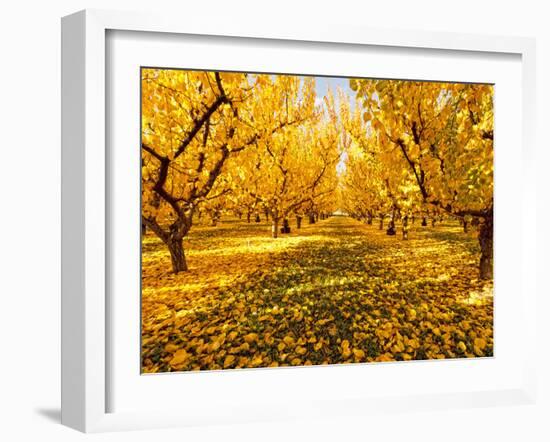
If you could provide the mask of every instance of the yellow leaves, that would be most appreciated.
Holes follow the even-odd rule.
[[[239,351],[244,352],[242,351],[246,352],[250,350],[250,344],[247,342],[243,342],[238,349]]]
[[[174,344],[167,344],[165,347],[165,351],[169,353],[175,353],[179,348],[180,347]]]
[[[283,342],[287,345],[291,347],[292,346],[295,344],[295,340],[292,336],[288,335],[283,338]]]
[[[349,349],[350,344],[348,340],[343,340],[341,343],[341,353],[343,358],[346,359],[350,356],[352,352],[351,353],[350,347]]]
[[[476,259],[457,238],[461,228],[458,224],[443,224],[437,228],[437,235],[449,235],[454,242],[435,241],[430,228],[422,228],[417,220],[415,240],[406,243],[387,236],[385,232],[343,217],[334,217],[311,226],[305,223],[300,234],[304,239],[278,254],[272,249],[260,250],[247,246],[262,241],[267,225],[233,221],[214,228],[200,226],[189,241],[188,256],[194,267],[191,272],[174,275],[159,272],[157,244],[146,236],[143,275],[142,370],[147,373],[188,370],[229,369],[414,360],[493,356],[492,312],[492,286],[477,279],[473,273]],[[484,293],[487,288],[487,295],[482,302],[473,304],[468,301],[472,293]],[[300,267],[291,265],[298,256]],[[467,247],[478,242],[472,237]],[[170,261],[166,253],[162,259]]]
[[[235,360],[235,356],[231,355],[229,355],[225,357],[223,364],[223,368],[228,368],[232,366],[234,364]]]
[[[266,344],[270,345],[274,344],[275,340],[275,338],[270,334],[272,333],[266,332],[263,337],[263,339]]]
[[[359,118],[355,118],[349,106],[343,106],[342,121],[346,132],[366,155],[362,159],[355,155],[350,155],[353,161],[362,162],[367,174],[353,166],[346,168],[346,185],[343,198],[354,210],[359,201],[369,208],[392,204],[392,199],[408,199],[406,206],[422,208],[422,202],[419,193],[428,191],[428,201],[438,201],[442,205],[458,211],[464,209],[478,210],[489,208],[493,197],[493,182],[492,178],[493,162],[493,88],[485,85],[459,85],[440,83],[424,83],[409,81],[354,79],[353,83],[357,90],[357,102],[365,108]],[[403,186],[413,182],[415,189],[413,193],[402,192]],[[423,188],[416,183],[414,174],[422,173],[424,183]],[[388,187],[393,197],[383,196],[379,187]],[[360,180],[367,175],[369,180]]]
[[[396,344],[392,347],[392,351],[395,353],[400,353],[404,351],[405,351],[405,347],[403,343],[404,342],[400,340],[395,343]]]
[[[250,365],[253,367],[257,367],[261,365],[263,362],[262,356],[261,355],[257,355],[259,356],[255,356],[250,362]]]
[[[256,342],[258,339],[258,334],[256,333],[250,333],[244,336],[244,338],[245,342],[250,343]]]
[[[484,351],[487,345],[486,340],[482,338],[475,338],[474,341],[474,345],[478,348]]]
[[[365,353],[364,351],[360,349],[355,349],[354,347],[353,352],[353,353],[356,359],[361,360],[363,360],[365,357]]]
[[[169,362],[170,366],[175,369],[180,369],[186,364],[189,359],[191,355],[185,350],[181,349],[177,351],[176,352]]]
[[[487,347],[487,343],[485,339],[483,338],[476,338],[474,339],[473,348],[474,352],[476,356],[483,356],[485,355],[485,351]]]

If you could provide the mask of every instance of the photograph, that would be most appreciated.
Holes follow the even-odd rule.
[[[140,67],[140,83],[141,173],[141,231],[141,294],[141,374],[175,372],[393,362],[469,358],[494,357],[493,317],[494,84],[410,79],[339,77],[293,73],[237,72],[161,67]]]

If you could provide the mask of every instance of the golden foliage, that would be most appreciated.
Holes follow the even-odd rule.
[[[474,238],[463,233],[455,221],[433,229],[412,228],[410,241],[398,241],[379,230],[346,217],[333,217],[320,223],[302,228],[299,235],[293,234],[274,240],[266,236],[267,224],[251,225],[234,221],[215,228],[196,227],[186,244],[193,262],[189,272],[175,275],[168,271],[169,256],[159,241],[150,236],[145,237],[143,261],[142,342],[142,368],[145,373],[172,371],[285,366],[489,356],[493,354],[493,321],[492,282],[477,280],[476,258],[478,246]]]

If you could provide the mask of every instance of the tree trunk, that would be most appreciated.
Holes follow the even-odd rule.
[[[262,222],[261,221],[260,215],[258,214],[256,214],[255,218],[255,222],[258,223]],[[266,222],[268,219],[267,217]]]
[[[372,225],[372,215],[369,214],[367,217],[367,223],[368,225]]]
[[[427,219],[428,218],[424,217],[423,216],[421,225],[424,227],[426,227],[428,225],[427,220]]]
[[[393,216],[390,220],[386,234],[391,236],[396,235],[395,224],[395,223]]]
[[[177,274],[182,271],[187,271],[188,269],[183,246],[183,241],[180,239],[170,239],[167,243],[171,258],[173,272]]]
[[[434,216],[432,219],[431,225],[432,223],[432,227],[435,227],[436,222],[436,218]]]
[[[313,212],[310,212],[309,215],[309,224],[314,224],[315,222],[315,217]]]
[[[468,221],[464,220],[462,220],[463,228],[464,233],[468,233]]]
[[[403,240],[408,240],[408,216],[406,216],[403,218],[402,225],[402,230]]]
[[[143,222],[141,225],[141,232],[142,236],[145,236],[146,234],[147,229],[145,224]]]
[[[302,216],[298,216],[297,214],[296,218],[296,222],[298,230],[299,229],[301,228],[302,218]]]
[[[251,221],[251,214],[249,211],[247,214],[247,223],[250,223]]]
[[[283,225],[281,229],[281,233],[286,234],[290,233],[291,229],[287,218],[284,218],[283,221]]]
[[[384,226],[384,220],[381,216],[379,224],[379,230],[383,230]]]
[[[493,279],[493,222],[492,211],[490,215],[486,216],[481,223],[478,237],[481,250],[481,254],[479,266],[480,275],[480,279]]]
[[[278,238],[279,220],[278,218],[273,217],[272,224],[272,237],[274,238]]]

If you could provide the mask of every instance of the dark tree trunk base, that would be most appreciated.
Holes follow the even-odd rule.
[[[481,254],[479,266],[480,278],[485,280],[493,278],[493,222],[492,211],[490,215],[486,216],[480,224],[479,237],[479,242],[481,250]]]
[[[282,234],[287,234],[291,232],[291,229],[289,224],[288,219],[284,219],[283,221],[283,225],[280,230]]]
[[[402,225],[402,239],[404,240],[408,240],[408,230],[409,232],[408,223],[408,216],[406,216],[403,218]]]
[[[167,245],[171,256],[172,268],[173,272],[177,274],[177,273],[188,270],[186,259],[183,247],[182,240],[170,240]]]

